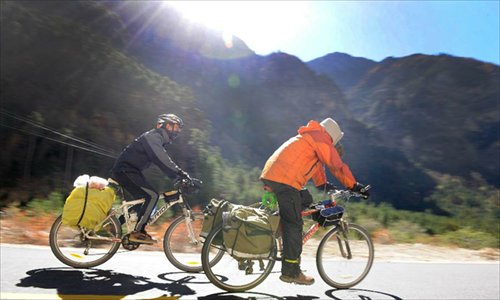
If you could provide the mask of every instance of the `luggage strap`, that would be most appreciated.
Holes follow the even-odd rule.
[[[77,225],[78,227],[80,223],[83,218],[83,217],[85,213],[87,203],[88,193],[89,186],[88,182],[87,182],[85,190],[85,196],[84,205],[81,216],[80,217],[77,223]]]

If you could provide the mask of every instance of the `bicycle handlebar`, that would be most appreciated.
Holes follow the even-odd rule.
[[[350,190],[343,190],[337,189],[328,191],[328,193],[332,199],[333,201],[333,197],[334,197],[340,194],[342,196],[347,198],[354,197],[359,197],[365,199],[369,198],[368,197],[367,195],[361,194],[369,190],[371,187],[370,185],[366,185],[360,192],[358,192]]]
[[[195,193],[199,191],[203,182],[201,180],[194,178],[186,178],[178,177],[174,183],[174,187],[175,187],[180,191],[183,193]]]

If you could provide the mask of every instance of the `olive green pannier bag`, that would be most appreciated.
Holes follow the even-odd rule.
[[[230,209],[235,205],[225,200],[212,199],[205,209],[204,214],[204,219],[200,236],[206,238],[210,232],[213,228],[217,228],[218,225],[222,224],[222,213]],[[213,244],[218,245],[222,245],[222,236],[219,236],[214,239]]]
[[[275,235],[279,227],[280,219],[278,215],[272,215],[261,209],[238,205],[233,207],[222,215],[223,229],[223,236],[224,244],[229,254],[237,258],[268,258],[270,255],[275,243]]]

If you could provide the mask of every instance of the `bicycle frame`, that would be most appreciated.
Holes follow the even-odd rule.
[[[339,230],[340,235],[338,241],[341,252],[344,258],[352,259],[352,256],[346,232],[348,231],[348,225],[347,221],[340,217],[337,224],[333,225]],[[317,222],[316,222],[304,233],[302,241],[302,245],[305,245],[310,239],[322,226]],[[301,217],[303,218],[311,215],[321,210],[319,209],[309,209],[301,212]],[[331,193],[330,196],[333,206],[337,206],[336,200],[339,195],[344,197],[345,193],[340,191],[340,194],[335,193]],[[281,240],[279,240],[278,247],[278,252],[281,252],[282,250]],[[276,260],[281,260],[281,258],[277,256]],[[343,240],[345,244],[345,248],[342,244]],[[348,253],[343,249],[346,248],[347,252]],[[347,200],[350,198],[348,195]]]
[[[185,216],[187,228],[189,228],[189,236],[192,241],[196,241],[192,228],[189,226],[191,213],[184,204],[184,200],[181,193],[175,190],[160,195],[158,200],[164,199],[166,194],[178,192],[178,198],[175,200],[166,202],[160,207],[159,207],[151,217],[147,224],[150,225],[154,223],[171,207],[176,204],[180,204],[182,208],[183,214]],[[112,208],[106,218],[95,227],[99,228],[113,216],[119,215],[121,211],[124,216],[127,229],[127,232],[131,232],[134,230],[133,225],[130,221],[130,215],[128,210],[132,206],[144,203],[146,199],[136,199],[138,200],[127,201],[123,200],[119,208]],[[122,239],[103,237],[98,235],[92,230],[81,228],[80,229],[83,235],[90,240],[104,240],[112,242],[120,242]]]

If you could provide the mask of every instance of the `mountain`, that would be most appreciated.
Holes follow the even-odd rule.
[[[277,147],[311,119],[336,118],[344,132],[345,160],[359,181],[373,185],[372,198],[374,202],[388,202],[399,208],[423,210],[434,206],[424,200],[435,188],[436,182],[428,175],[429,171],[449,172],[453,161],[439,151],[463,147],[473,151],[465,153],[480,165],[489,157],[493,163],[489,167],[472,169],[493,181],[499,163],[494,159],[498,120],[494,116],[498,82],[494,80],[499,67],[457,58],[431,57],[388,59],[378,63],[337,54],[332,57],[344,58],[344,78],[351,78],[341,83],[289,54],[279,52],[264,56],[257,55],[240,39],[225,40],[221,33],[190,22],[161,2],[111,1],[102,2],[74,1],[3,1],[2,6],[1,107],[20,116],[40,117],[44,124],[61,131],[67,131],[116,152],[137,135],[151,126],[157,113],[172,112],[181,115],[186,122],[186,133],[172,147],[172,156],[189,170],[196,168],[196,153],[191,129],[195,129],[210,137],[210,145],[201,145],[205,151],[213,151],[215,145],[232,162],[260,168]],[[21,190],[25,187],[19,183],[26,173],[26,159],[33,160],[31,175],[37,181],[35,187],[47,188],[70,171],[64,168],[71,146],[53,145],[44,137],[38,137],[31,143],[18,132],[2,127],[1,132],[8,142],[0,151],[2,187]],[[74,172],[105,172],[113,161],[75,151]],[[468,132],[464,137],[458,119],[451,125],[434,119],[444,118],[437,111],[456,102],[451,114],[458,113],[465,100],[462,94],[480,101],[465,107],[470,113],[457,118],[467,124]],[[364,67],[349,69],[349,61],[359,61]],[[433,84],[425,80],[427,76],[448,84]],[[427,144],[411,147],[411,138]],[[389,91],[397,91],[397,97],[388,102]],[[448,128],[445,133],[439,133],[435,124]],[[443,78],[432,72],[446,70]],[[425,99],[426,106],[418,106],[421,98]],[[7,125],[19,128],[20,124],[14,122]],[[448,63],[436,63],[445,58]],[[31,155],[33,144],[37,150]]]
[[[361,78],[356,86],[351,89],[347,97],[352,111],[364,122],[378,129],[382,134],[384,143],[390,147],[400,149],[411,159],[425,168],[442,173],[455,175],[467,178],[474,174],[480,174],[491,184],[499,187],[500,181],[500,69],[498,65],[483,62],[472,59],[441,55],[436,56],[415,54],[407,57],[386,59],[375,66]]]
[[[176,80],[194,91],[197,104],[211,122],[212,132],[212,143],[221,148],[223,155],[237,162],[241,161],[260,168],[276,148],[287,139],[296,134],[297,128],[312,119],[321,120],[326,117],[334,117],[349,134],[344,143],[348,152],[346,159],[360,181],[369,181],[376,187],[377,201],[388,201],[399,207],[423,209],[422,200],[435,184],[421,169],[413,165],[404,154],[397,149],[391,149],[379,142],[378,133],[356,120],[350,112],[344,94],[333,81],[324,75],[317,74],[296,57],[280,52],[265,56],[256,56],[242,46],[237,49],[226,48],[227,57],[206,56],[206,47],[185,47],[173,41],[169,35],[157,36],[154,26],[127,26],[127,34],[135,38],[127,44],[127,52],[147,67]],[[116,13],[126,19],[135,14],[135,9],[127,10],[122,7]],[[197,28],[190,28],[190,36],[208,36],[196,32]],[[221,35],[211,35],[223,45]],[[173,19],[162,18],[161,22],[169,24]],[[134,17],[136,22],[149,14]],[[408,175],[412,177],[408,180],[403,180]],[[207,44],[214,45],[218,44],[213,41]],[[155,24],[154,19],[147,24]]]
[[[360,79],[373,67],[378,63],[375,61],[360,57],[354,57],[344,53],[335,52],[307,62],[308,66],[319,74],[324,74],[329,77],[338,85],[341,90],[346,91],[357,84]]]

